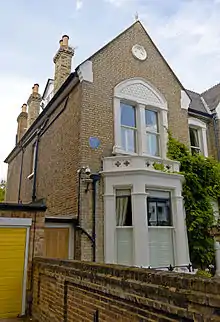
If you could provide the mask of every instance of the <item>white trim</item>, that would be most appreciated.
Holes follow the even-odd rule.
[[[220,119],[220,102],[215,109],[216,115],[217,115],[217,119]],[[214,114],[214,111],[213,112]]]
[[[201,96],[201,100],[207,112],[207,113],[211,115],[212,114],[204,98]]]
[[[165,98],[156,87],[151,84],[144,79],[142,78],[132,78],[123,81],[116,86],[114,90],[114,97],[126,99],[137,102],[137,103],[146,105],[146,104],[166,109],[167,111],[167,102]],[[135,95],[127,93],[129,92],[128,90],[126,94],[126,89],[128,89],[132,87],[133,86],[141,86],[141,87],[144,92],[144,88],[149,94],[149,98],[143,98],[143,94],[142,96],[140,92],[137,92]]]
[[[190,105],[191,101],[191,100],[189,96],[188,95],[185,90],[181,90],[181,100],[180,105],[181,103],[181,109],[189,110],[188,109]]]
[[[158,113],[159,141],[160,158],[166,158],[167,150],[168,132],[167,134],[168,125],[168,121],[167,112],[168,108],[167,102],[163,95],[151,84],[147,82],[141,78],[134,78],[123,81],[116,86],[114,90],[114,97],[113,101],[114,109],[114,128],[115,144],[113,148],[113,153],[116,154],[143,155],[145,155],[146,151],[146,136],[145,113],[145,109],[153,110]],[[120,105],[121,101],[125,101],[129,104],[134,105],[136,109],[136,126],[137,130],[136,132],[137,136],[136,139],[137,149],[136,153],[124,151],[122,147],[121,136],[121,110]]]
[[[93,65],[92,61],[88,60],[87,60],[79,66],[77,73],[79,77],[80,82],[86,81],[92,83],[93,83]]]
[[[26,218],[12,218],[4,217],[0,217],[0,226],[24,226],[22,227],[31,226],[32,224],[32,219]]]
[[[189,118],[188,119],[188,124],[193,126],[201,128],[205,128],[205,129],[207,128],[207,124],[199,119],[191,117]]]
[[[74,257],[74,230],[72,225],[67,223],[49,223],[45,222],[45,227],[48,228],[69,228],[69,237],[68,254],[68,259],[72,260]]]
[[[188,120],[189,127],[196,128],[199,132],[199,140],[200,148],[202,152],[202,154],[206,157],[208,157],[208,153],[207,136],[207,124],[199,119],[190,117]]]
[[[22,315],[25,315],[26,305],[26,300],[27,278],[28,260],[29,244],[30,228],[29,226],[26,230],[26,238],[25,253],[24,268],[23,283],[22,300]]]

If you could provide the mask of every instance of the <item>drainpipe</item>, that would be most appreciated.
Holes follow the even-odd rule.
[[[23,167],[24,151],[24,149],[22,145],[21,147],[22,153],[21,160],[20,173],[19,180],[18,195],[18,203],[22,203],[21,196],[21,183],[22,181]]]
[[[37,135],[37,139],[35,145],[36,143],[35,150],[36,148],[35,152],[34,169],[33,181],[32,196],[32,202],[35,202],[36,200],[36,185],[37,173],[38,157],[39,144],[40,138],[40,130]]]
[[[95,174],[91,174],[90,177],[92,180],[92,200],[93,204],[92,211],[92,230],[93,248],[93,262],[97,261],[96,260],[96,206],[97,188],[97,183],[100,179],[100,174],[96,173]]]
[[[215,143],[217,151],[217,158],[219,162],[220,160],[220,149],[218,135],[218,130],[219,132],[217,122],[218,121],[217,114],[215,111],[213,114],[213,125],[214,129]]]

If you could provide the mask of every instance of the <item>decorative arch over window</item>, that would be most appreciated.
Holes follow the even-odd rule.
[[[141,78],[134,78],[123,81],[115,87],[114,94],[114,96],[120,98],[129,100],[134,101],[134,99],[137,103],[150,105],[161,108],[167,110],[167,103],[164,97],[158,90],[158,89],[148,82],[144,80]]]
[[[141,78],[131,78],[133,79],[124,80],[114,88],[114,110],[115,132],[115,140],[114,153],[138,155],[146,155],[158,158],[166,158],[167,142],[168,137],[167,132],[168,124],[167,115],[168,107],[166,99],[160,91],[153,85]]]
[[[199,119],[198,118],[190,117],[188,120],[189,128],[190,142],[191,150],[192,154],[197,153],[202,154],[206,157],[208,157],[207,137],[207,124]]]

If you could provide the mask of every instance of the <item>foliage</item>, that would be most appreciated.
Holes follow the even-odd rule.
[[[7,181],[1,180],[0,185],[0,202],[3,202],[5,197],[6,182]]]
[[[181,165],[180,170],[185,177],[185,181],[183,187],[183,194],[186,213],[186,222],[188,234],[190,257],[194,266],[201,268],[206,268],[209,264],[213,264],[215,259],[214,244],[213,238],[210,234],[210,230],[214,223],[214,216],[211,201],[220,198],[220,164],[212,158],[206,158],[198,154],[192,155],[185,145],[173,138],[169,132],[168,151],[168,157],[175,160],[179,161]]]
[[[212,276],[212,274],[208,271],[199,269],[196,273],[196,277],[197,276],[205,278],[211,278]]]
[[[153,165],[154,169],[156,170],[165,171],[165,169],[164,164],[160,163],[156,163],[156,161]]]

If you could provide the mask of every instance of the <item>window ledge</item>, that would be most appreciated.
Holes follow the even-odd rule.
[[[28,175],[27,179],[31,180],[33,178],[34,174],[34,172],[33,172],[29,175]]]
[[[170,160],[168,159],[164,159],[156,157],[140,155],[132,155],[128,154],[130,155],[118,155],[104,158],[103,163],[103,171],[114,171],[137,170],[139,169],[158,172],[179,172],[180,163],[177,161]],[[154,166],[158,164],[158,169]],[[161,168],[160,170],[160,166],[161,164]]]
[[[113,155],[119,155],[117,154],[124,155],[138,156],[138,153],[126,151],[122,149],[119,147],[114,146],[113,149]]]

